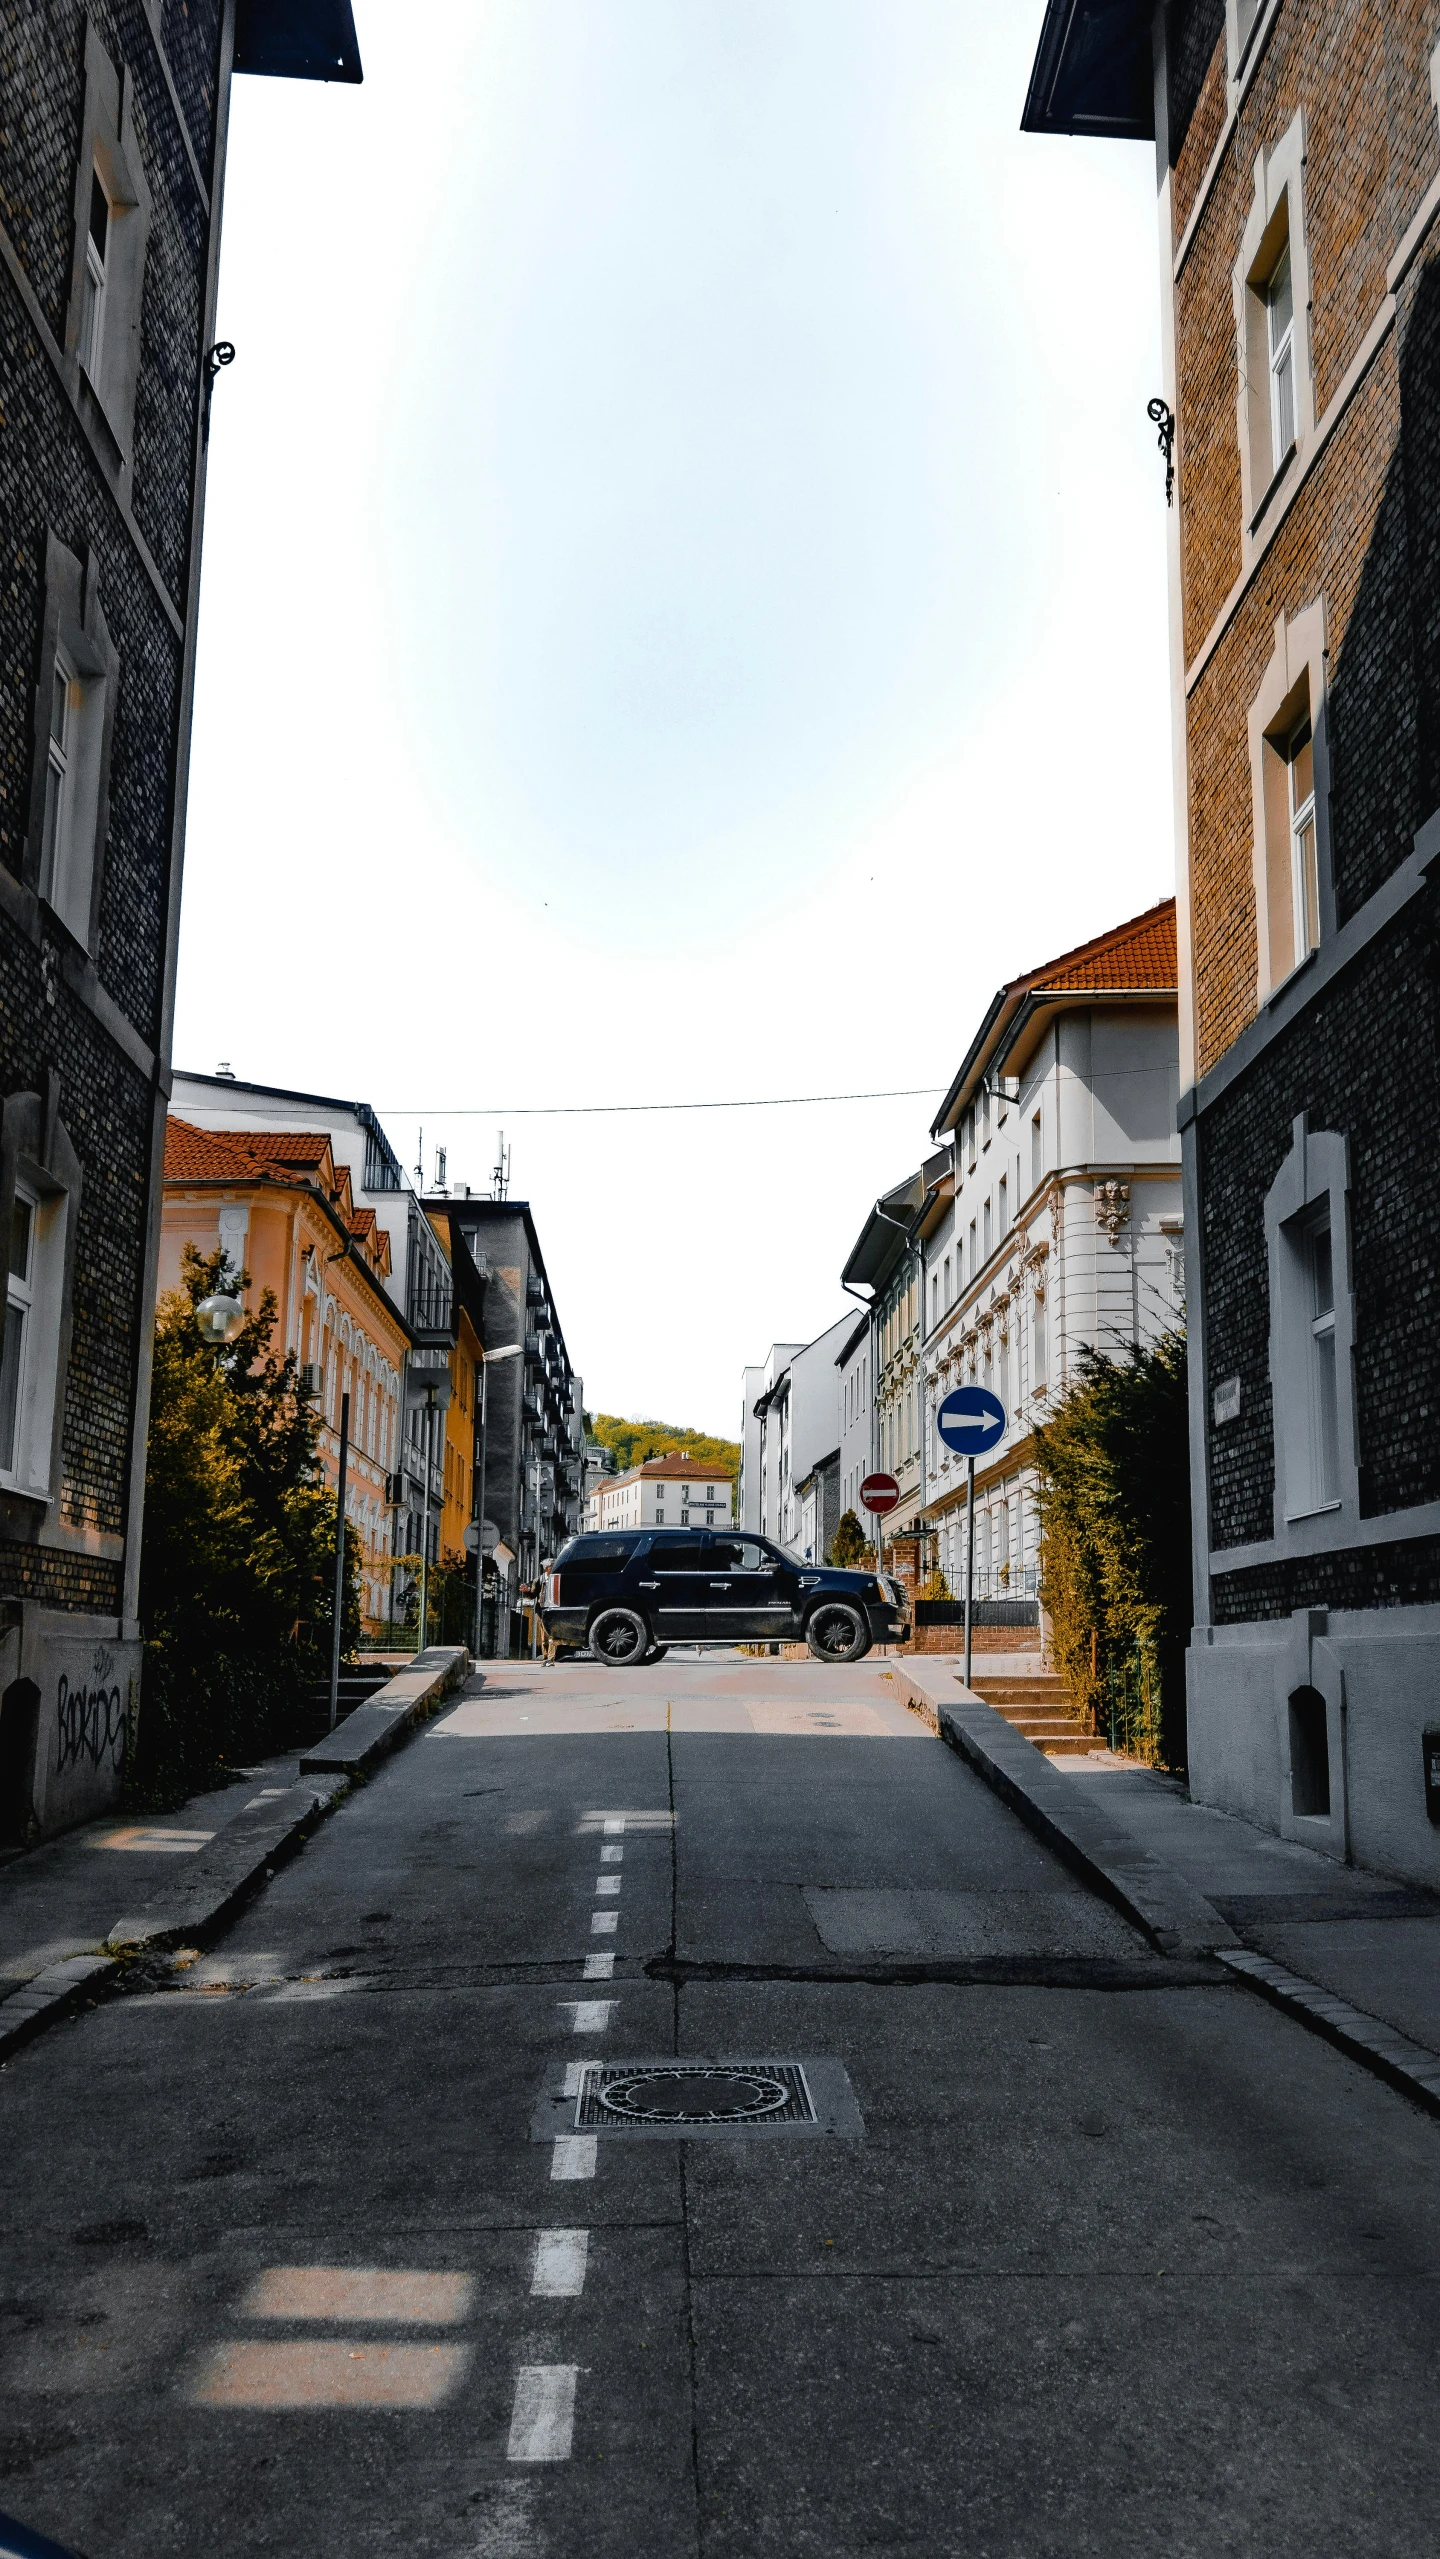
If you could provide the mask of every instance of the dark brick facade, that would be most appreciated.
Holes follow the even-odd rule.
[[[1228,1053],[1256,1018],[1255,820],[1248,722],[1275,648],[1276,622],[1323,600],[1331,929],[1349,925],[1411,856],[1440,796],[1440,234],[1421,231],[1390,303],[1387,275],[1440,169],[1440,138],[1427,65],[1440,33],[1438,0],[1379,10],[1360,0],[1285,0],[1237,91],[1228,75],[1223,7],[1189,0],[1170,22],[1170,159],[1175,238],[1191,231],[1175,286],[1190,853],[1199,1105],[1193,1136],[1200,1213],[1210,1548],[1224,1550],[1274,1539],[1276,1468],[1264,1199],[1291,1147],[1295,1117],[1347,1139],[1360,1516],[1370,1519],[1440,1499],[1440,1227],[1435,1194],[1440,886],[1416,894],[1237,1071]],[[1304,118],[1304,232],[1312,283],[1306,327],[1319,446],[1274,534],[1249,556],[1242,519],[1233,277],[1253,202],[1256,155],[1274,151],[1298,115]],[[1362,1609],[1440,1599],[1440,1544],[1420,1539],[1280,1562],[1213,1577],[1208,1615],[1226,1625],[1282,1616],[1304,1606]],[[1239,1417],[1214,1424],[1213,1388],[1238,1376]]]
[[[178,826],[174,782],[185,708],[187,617],[210,245],[209,189],[217,151],[221,21],[219,0],[165,6],[159,39],[144,0],[54,0],[0,17],[0,216],[6,254],[0,262],[0,520],[7,530],[0,607],[0,856],[5,924],[0,936],[0,1096],[38,1090],[54,1075],[60,1119],[81,1167],[58,1485],[48,1514],[8,1503],[0,1545],[0,1597],[121,1619],[141,1360],[150,1314],[150,1192]],[[114,691],[100,905],[88,950],[39,897],[34,834],[37,699],[45,693],[46,546],[52,539],[92,569],[118,668]],[[132,438],[125,456],[94,422],[95,403],[66,343],[76,248],[75,204],[85,116],[87,27],[119,77],[149,199]]]

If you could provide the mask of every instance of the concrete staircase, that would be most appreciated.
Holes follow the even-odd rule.
[[[979,1657],[973,1662],[972,1689],[1038,1748],[1049,1755],[1065,1756],[1082,1755],[1104,1747],[1103,1739],[1083,1726],[1059,1674],[1043,1667],[1040,1655]]]

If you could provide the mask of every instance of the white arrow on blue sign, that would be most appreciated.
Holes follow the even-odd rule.
[[[974,1458],[991,1450],[1005,1434],[1008,1418],[1003,1403],[990,1389],[974,1384],[956,1387],[937,1408],[936,1424],[941,1438],[953,1451]]]

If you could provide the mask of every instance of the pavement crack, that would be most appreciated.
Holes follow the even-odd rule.
[[[683,1959],[668,1953],[655,1956],[643,1968],[650,1978],[677,1985],[779,1983],[822,1986],[869,1985],[880,1987],[1033,1987],[1122,1993],[1200,1987],[1223,1989],[1228,1985],[1225,1969],[1217,1961],[1166,1959],[1126,1961],[1091,1957],[998,1955],[956,1959],[918,1959],[823,1965]]]

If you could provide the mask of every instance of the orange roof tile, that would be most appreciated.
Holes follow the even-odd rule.
[[[1175,901],[1172,897],[1093,940],[1063,954],[1010,983],[1014,989],[1049,992],[1109,990],[1175,992],[1178,987],[1178,960]]]
[[[169,1181],[224,1180],[241,1183],[270,1179],[268,1170],[243,1148],[242,1142],[232,1135],[203,1130],[173,1115],[167,1119],[164,1170],[164,1178]]]

